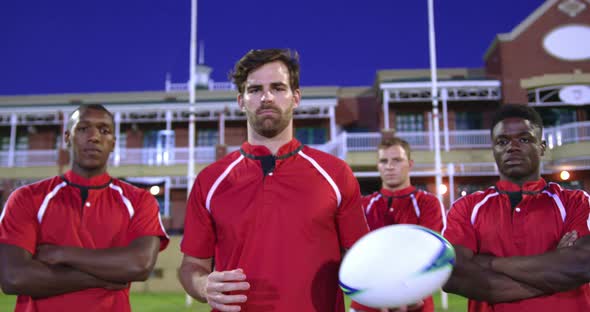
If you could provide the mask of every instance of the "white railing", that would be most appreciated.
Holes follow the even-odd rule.
[[[348,134],[345,132],[343,132],[334,139],[324,144],[313,145],[309,145],[309,146],[320,150],[338,157],[344,160],[346,159],[347,151],[347,147],[346,143]]]
[[[586,141],[590,141],[590,121],[584,121],[553,127],[548,127],[544,129],[543,137],[547,142],[548,147],[551,148],[569,143],[577,143]],[[491,141],[490,130],[482,129],[484,130],[455,130],[449,131],[449,139],[448,145],[450,150],[458,149],[491,148]],[[348,151],[374,151],[378,145],[381,139],[381,134],[377,132],[365,133],[349,133],[347,141]],[[433,134],[425,131],[423,132],[398,132],[396,135],[409,142],[413,150],[433,150]],[[444,133],[441,133],[441,149],[445,147]]]
[[[139,164],[151,166],[162,166],[188,163],[188,147],[178,147],[167,150],[155,148],[121,148],[119,165],[135,165]],[[196,147],[194,151],[194,158],[196,163],[204,164],[214,162],[215,160],[215,146],[206,146],[204,147]],[[240,147],[238,146],[228,146],[228,152],[234,151]],[[111,155],[111,166],[113,163],[113,155]]]
[[[545,128],[544,131],[543,136],[546,141],[549,148],[552,148],[556,146],[560,146],[567,143],[575,143],[590,140],[590,121],[585,121],[583,122],[577,122],[549,128]]]
[[[236,90],[236,89],[235,85],[231,82],[219,82],[209,81],[208,87],[210,91],[217,90]]]
[[[493,162],[483,162],[481,163],[450,164],[453,168],[452,176],[497,176],[498,172],[496,164]],[[409,176],[416,177],[433,176],[436,174],[435,169],[433,164],[415,164]],[[379,171],[370,171],[368,172],[355,172],[355,177],[379,177]],[[447,176],[451,175],[446,165],[441,168],[441,173],[443,176]]]
[[[484,130],[459,130],[449,131],[449,145],[452,149],[481,148],[487,148],[491,147],[491,143],[490,130]],[[444,142],[444,138],[441,138],[441,142]]]
[[[141,165],[156,166],[182,164],[188,163],[188,147],[177,147],[168,149],[160,148],[121,148],[118,165]],[[342,132],[335,139],[320,145],[311,145],[313,147],[334,155],[344,160],[349,152],[375,151],[381,140],[381,133],[350,133]],[[545,129],[544,137],[550,149],[564,144],[590,141],[590,121],[584,121]],[[10,163],[8,151],[0,151],[0,167],[8,167],[12,163],[12,167],[47,166],[53,166],[57,164],[58,154],[56,150],[19,150],[14,152],[14,157]],[[454,130],[449,132],[449,150],[483,148],[491,148],[491,142],[489,130]],[[397,135],[409,142],[413,150],[433,150],[432,135],[427,132],[401,132]],[[215,161],[215,146],[195,147],[194,158],[197,163],[207,164]],[[457,167],[456,172],[468,175],[471,169],[465,167],[473,168],[474,164],[465,164],[464,167]],[[487,168],[472,169],[477,172],[496,172],[487,165]],[[227,153],[237,150],[240,146],[228,146]],[[445,146],[444,138],[441,133],[441,149]],[[111,154],[111,165],[114,165],[114,155]]]
[[[449,144],[450,149],[486,148],[491,146],[490,134],[489,130],[460,130],[456,131],[449,131]],[[375,151],[381,140],[381,134],[377,132],[373,133],[349,133],[347,143],[349,151]],[[433,134],[426,132],[399,132],[395,134],[408,142],[413,150],[434,150],[434,145]],[[444,133],[440,133],[441,149],[445,147]]]
[[[166,92],[183,91],[187,91],[188,89],[188,83],[167,83],[165,89]]]
[[[57,164],[58,154],[57,150],[18,150],[14,152],[14,156],[13,167],[21,167],[44,166],[54,166]],[[9,161],[9,151],[0,151],[0,167],[8,167],[10,162]]]
[[[208,83],[208,91],[221,90],[225,91],[230,90],[236,90],[236,89],[235,85],[231,82],[227,81],[223,82],[217,82],[210,80]],[[165,87],[165,91],[168,92],[188,91],[188,83],[166,83]]]
[[[374,151],[379,144],[381,140],[381,133],[376,133],[370,132],[372,133],[348,133],[347,135],[346,146],[348,147],[348,151]]]

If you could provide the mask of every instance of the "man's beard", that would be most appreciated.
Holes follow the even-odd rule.
[[[255,132],[260,135],[267,138],[271,138],[275,137],[285,129],[289,124],[292,119],[293,111],[293,104],[291,104],[290,107],[286,108],[284,112],[277,108],[271,105],[261,106],[257,111],[253,113],[247,112],[248,122]],[[259,116],[258,112],[262,110],[268,110],[271,109],[278,114],[278,117],[274,116]]]

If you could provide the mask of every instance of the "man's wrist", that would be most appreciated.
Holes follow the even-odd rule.
[[[67,265],[71,265],[68,261],[69,254],[68,252],[70,248],[65,246],[56,246],[56,248],[54,252],[54,255],[55,259],[58,264]]]
[[[208,275],[204,275],[197,278],[196,288],[198,297],[200,297],[204,303],[208,301],[207,296],[207,283]]]
[[[502,273],[501,269],[502,265],[502,258],[498,257],[494,257],[489,263],[490,270],[494,271],[492,272]]]

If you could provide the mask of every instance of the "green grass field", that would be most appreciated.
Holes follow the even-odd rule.
[[[190,308],[185,307],[185,298],[184,294],[176,293],[131,293],[132,310],[135,312],[148,312],[175,311],[184,312],[182,311],[203,312],[210,311],[207,305],[195,301]],[[446,311],[453,312],[462,312],[466,311],[466,300],[461,297],[453,295],[449,295],[449,309]],[[0,292],[0,311],[14,311],[15,296],[9,296]],[[440,297],[437,293],[435,297],[435,303],[437,308],[437,312],[444,311],[440,307]]]

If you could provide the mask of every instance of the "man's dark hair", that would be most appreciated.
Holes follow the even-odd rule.
[[[290,81],[289,82],[291,90],[299,89],[299,75],[300,70],[299,61],[299,56],[297,52],[289,49],[262,49],[258,50],[251,50],[236,63],[233,72],[230,73],[230,78],[236,86],[241,94],[244,92],[244,85],[249,74],[253,71],[268,63],[276,61],[280,61],[288,68]]]
[[[529,106],[520,104],[505,104],[500,107],[496,112],[492,120],[492,124],[490,130],[490,135],[493,136],[493,130],[496,125],[500,122],[508,118],[521,118],[529,121],[533,125],[539,128],[542,135],[543,127],[543,122],[541,117],[537,111],[533,108]]]
[[[114,115],[107,109],[102,105],[100,104],[82,104],[72,112],[69,116],[67,124],[67,130],[71,132],[71,129],[75,123],[74,117],[79,117],[79,116],[82,112],[86,110],[91,109],[104,112],[108,114],[110,117],[112,121],[112,122],[114,126]],[[78,112],[77,114],[75,113]]]
[[[407,155],[408,160],[411,160],[411,151],[410,144],[405,140],[398,137],[389,137],[382,139],[382,140],[378,147],[379,150],[386,149],[393,146],[401,146],[405,151]]]

